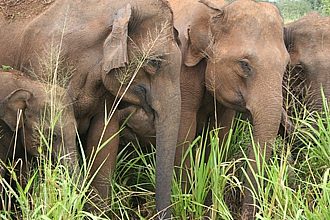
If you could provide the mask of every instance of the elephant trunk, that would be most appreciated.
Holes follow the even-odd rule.
[[[76,170],[78,166],[79,156],[78,152],[76,148],[76,144],[75,143],[71,143],[64,147],[66,148],[65,155],[67,155],[66,159],[65,160],[65,164],[68,168],[71,175],[75,178],[74,176],[76,175]]]
[[[271,149],[269,148],[264,152],[265,144],[267,145],[273,141],[276,138],[281,120],[282,114],[283,97],[282,92],[282,84],[285,67],[284,65],[275,65],[278,63],[275,63],[265,70],[264,68],[264,72],[267,72],[268,77],[266,80],[263,75],[256,73],[255,84],[253,85],[247,100],[246,102],[246,106],[250,113],[252,117],[253,123],[253,135],[255,143],[259,143],[261,148],[260,153],[266,153],[265,156],[267,160],[271,154]],[[271,69],[272,66],[279,66],[275,69]],[[283,66],[283,68],[279,67]]]
[[[166,219],[170,218],[171,213],[168,209],[170,205],[171,191],[171,183],[173,175],[175,153],[180,121],[181,107],[181,100],[179,79],[176,75],[176,79],[172,81],[172,80],[163,78],[161,81],[161,85],[157,86],[153,85],[151,93],[153,97],[152,100],[152,106],[155,111],[156,146],[156,207],[160,218],[166,217],[164,218]]]
[[[265,153],[266,160],[271,156],[271,149],[267,147],[264,152],[264,146],[272,142],[276,138],[281,120],[282,114],[282,94],[278,94],[277,100],[270,99],[267,101],[262,101],[262,105],[261,105],[255,109],[251,110],[251,114],[253,119],[253,135],[255,143],[259,143],[261,148],[261,153]]]
[[[248,156],[251,161],[247,169],[247,174],[250,181],[246,181],[245,187],[252,189],[258,190],[258,185],[255,177],[258,171],[258,161],[266,160],[266,161],[270,159],[272,151],[271,146],[276,137],[278,132],[282,114],[282,106],[283,100],[281,87],[282,83],[281,74],[275,74],[277,78],[273,80],[269,80],[270,84],[265,85],[258,84],[263,91],[269,91],[268,95],[261,92],[255,92],[252,94],[263,94],[262,97],[254,95],[248,104],[247,102],[247,107],[251,114],[253,122],[253,136],[256,146],[260,145],[260,148],[255,152],[251,145],[250,147]],[[255,208],[252,193],[246,189],[243,204],[243,217],[245,212],[255,214]]]
[[[59,156],[65,155],[64,156],[63,163],[68,169],[71,175],[75,178],[76,172],[75,172],[78,166],[79,160],[79,153],[77,149],[76,138],[76,132],[77,124],[75,119],[73,107],[71,106],[67,106],[65,110],[62,112],[61,117],[61,122],[60,120],[62,132],[61,130],[62,136],[62,143],[59,143],[63,146],[62,147],[57,149],[61,149],[59,153],[63,154]]]

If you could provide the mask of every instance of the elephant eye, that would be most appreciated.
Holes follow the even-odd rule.
[[[54,131],[51,135],[52,140],[54,144],[57,144],[60,140],[60,135],[56,132]]]
[[[247,78],[252,74],[253,70],[248,60],[246,59],[241,59],[240,61],[239,59],[239,64],[244,73],[243,77],[246,78]]]
[[[161,64],[161,61],[158,59],[152,59],[154,60],[149,60],[148,63],[154,67],[159,69]]]
[[[149,73],[153,75],[154,73],[155,75],[160,68],[162,63],[162,62],[161,58],[154,58],[152,59],[148,59],[145,65],[144,64],[144,69]]]
[[[304,67],[302,63],[300,62],[298,63],[294,66],[300,69],[304,69]]]
[[[54,142],[56,142],[59,138],[58,134],[54,132],[52,136]]]

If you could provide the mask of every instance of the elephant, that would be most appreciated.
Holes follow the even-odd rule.
[[[270,145],[276,137],[280,122],[285,120],[282,107],[282,79],[286,66],[289,61],[289,55],[285,47],[283,36],[283,21],[278,9],[273,4],[248,0],[239,0],[228,3],[221,1],[215,1],[202,0],[194,2],[182,0],[169,0],[174,14],[174,26],[178,31],[182,60],[180,79],[181,97],[181,111],[180,126],[176,153],[175,164],[180,165],[183,154],[196,135],[210,119],[214,127],[224,127],[218,135],[223,139],[229,128],[236,111],[243,112],[252,120],[254,140],[260,143],[260,152],[266,151],[265,159],[269,159],[271,154]],[[125,137],[130,140],[135,136],[143,139],[148,138],[145,134],[152,136],[152,126],[148,122],[152,116],[146,112],[137,111],[133,109],[126,108],[119,113],[130,117],[127,123],[131,130]],[[255,215],[254,204],[251,193],[246,189],[242,211],[242,219],[250,219]],[[252,168],[247,171],[253,186],[257,190],[257,184],[252,175],[257,169],[256,164],[252,163]],[[249,158],[255,161],[254,151],[250,149]],[[189,168],[189,161],[185,161],[186,165]],[[245,183],[248,189],[250,185]]]
[[[28,155],[29,158],[38,157],[40,153],[46,153],[48,149],[39,150],[41,146],[46,146],[46,144],[40,145],[40,131],[45,137],[52,136],[51,140],[48,144],[52,146],[51,152],[52,156],[55,160],[62,157],[66,165],[73,169],[78,165],[78,154],[76,150],[76,135],[75,130],[76,122],[72,105],[66,105],[72,103],[71,99],[67,96],[65,90],[59,86],[52,87],[52,96],[47,90],[48,86],[40,82],[31,80],[18,71],[0,71],[0,80],[2,84],[0,91],[0,127],[1,131],[0,142],[0,174],[3,179],[6,170],[2,165],[11,159],[22,158],[22,162],[26,164],[24,155]],[[23,111],[18,119],[18,110]],[[44,115],[48,119],[53,118],[54,121],[45,120]],[[56,123],[55,122],[55,117],[59,117]],[[50,115],[53,110],[54,116]]]
[[[197,2],[169,0],[174,13],[174,26],[178,30],[182,54],[182,65],[180,78],[182,99],[181,106],[181,114],[177,154],[176,161],[179,161],[187,145],[181,143],[189,143],[194,138],[199,127],[206,124],[209,117],[214,127],[225,127],[219,135],[225,135],[234,116],[236,111],[247,113],[252,120],[254,141],[260,144],[260,152],[265,152],[265,160],[269,159],[272,151],[270,146],[277,135],[282,113],[282,80],[285,68],[289,60],[289,55],[286,50],[283,38],[283,20],[277,7],[270,3],[247,0],[238,0],[227,4],[222,1],[202,0]],[[253,218],[256,212],[253,197],[250,191],[245,189],[242,209],[242,219],[248,219]],[[257,184],[252,173],[257,171],[256,156],[250,146],[248,156],[251,160],[251,168],[247,168],[247,173],[251,181],[251,185],[246,180],[245,187],[257,189]]]
[[[300,99],[306,98],[308,106],[310,111],[321,111],[323,105],[321,93],[321,88],[322,86],[325,97],[330,97],[330,61],[330,17],[324,17],[316,13],[311,13],[296,21],[286,24],[284,30],[284,38],[287,49],[290,55],[290,62],[287,68],[286,75],[291,74],[290,78],[295,78],[295,83],[288,90]],[[301,91],[305,91],[305,94],[301,94]],[[310,97],[305,97],[307,95]]]
[[[180,78],[181,57],[176,32],[173,26],[173,15],[168,3],[163,0],[125,0],[121,1],[107,0],[56,0],[48,9],[35,18],[4,23],[1,27],[0,49],[7,52],[6,56],[0,55],[0,63],[18,68],[26,73],[33,71],[36,75],[42,75],[43,69],[40,60],[44,53],[50,52],[55,45],[60,45],[53,50],[60,51],[61,65],[72,67],[73,71],[68,87],[68,93],[72,99],[79,132],[83,140],[83,147],[87,156],[91,156],[97,146],[101,145],[100,140],[102,136],[104,145],[96,157],[91,170],[93,174],[99,170],[92,183],[102,200],[107,200],[111,186],[108,179],[114,169],[119,140],[117,133],[119,128],[118,113],[113,111],[110,122],[105,127],[105,110],[118,107],[132,106],[142,109],[153,115],[153,122],[156,132],[156,208],[160,216],[170,217],[170,212],[166,211],[170,204],[170,189],[181,109]],[[106,141],[111,137],[111,141]]]

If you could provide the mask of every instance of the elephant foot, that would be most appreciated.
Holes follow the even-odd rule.
[[[88,212],[93,214],[95,216],[103,216],[107,217],[109,216],[108,211],[109,213],[109,207],[106,206],[105,203],[98,202],[98,204],[96,204],[93,202],[87,202],[84,206],[84,210]]]
[[[293,133],[295,129],[295,127],[291,120],[289,119],[289,115],[288,117],[286,110],[282,108],[281,119],[281,123],[284,128],[285,133],[287,133],[289,135],[293,134]]]
[[[90,195],[89,198],[90,196],[89,202],[88,200],[83,209],[91,213],[96,216],[108,216],[109,214],[110,207],[107,201],[101,198],[100,197],[98,194],[93,191]]]
[[[241,220],[253,220],[255,219],[256,209],[254,205],[254,204],[243,203],[241,218]]]

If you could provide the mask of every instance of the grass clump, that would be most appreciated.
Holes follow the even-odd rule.
[[[328,155],[329,151],[329,110],[325,100],[324,105],[324,114],[315,114],[314,118],[297,119],[297,122],[305,126],[296,125],[296,129],[291,138],[299,139],[302,144],[294,157],[292,153],[293,145],[289,138],[284,139],[280,137],[276,140],[272,157],[270,161],[257,161],[259,167],[264,167],[254,174],[261,189],[252,189],[259,209],[256,219],[326,219],[330,214],[328,208],[330,204],[330,164]],[[180,172],[176,172],[172,191],[172,201],[173,219],[235,219],[239,217],[241,201],[241,193],[243,189],[243,181],[246,177],[244,171],[249,161],[245,154],[246,143],[250,142],[252,136],[251,125],[247,122],[238,118],[231,129],[225,142],[220,145],[217,135],[219,130],[207,131],[201,136],[195,139],[186,155],[190,160],[192,169],[188,173],[188,190],[182,191],[181,185],[182,177]],[[18,213],[25,219],[94,219],[102,219],[83,210],[84,204],[88,201],[87,190],[89,180],[85,179],[85,188],[78,184],[77,179],[73,178],[67,168],[62,165],[59,161],[51,165],[49,161],[42,158],[38,162],[38,168],[32,171],[26,186],[22,188],[16,180],[15,172],[12,173],[16,191],[10,187],[8,183],[1,181],[6,193],[17,200]],[[108,204],[112,219],[152,219],[155,215],[154,189],[155,185],[155,149],[147,150],[141,146],[127,145],[118,155],[117,166],[112,182],[111,200]],[[1,211],[1,219],[11,219],[14,212]],[[253,145],[255,152],[259,149],[257,145]]]

